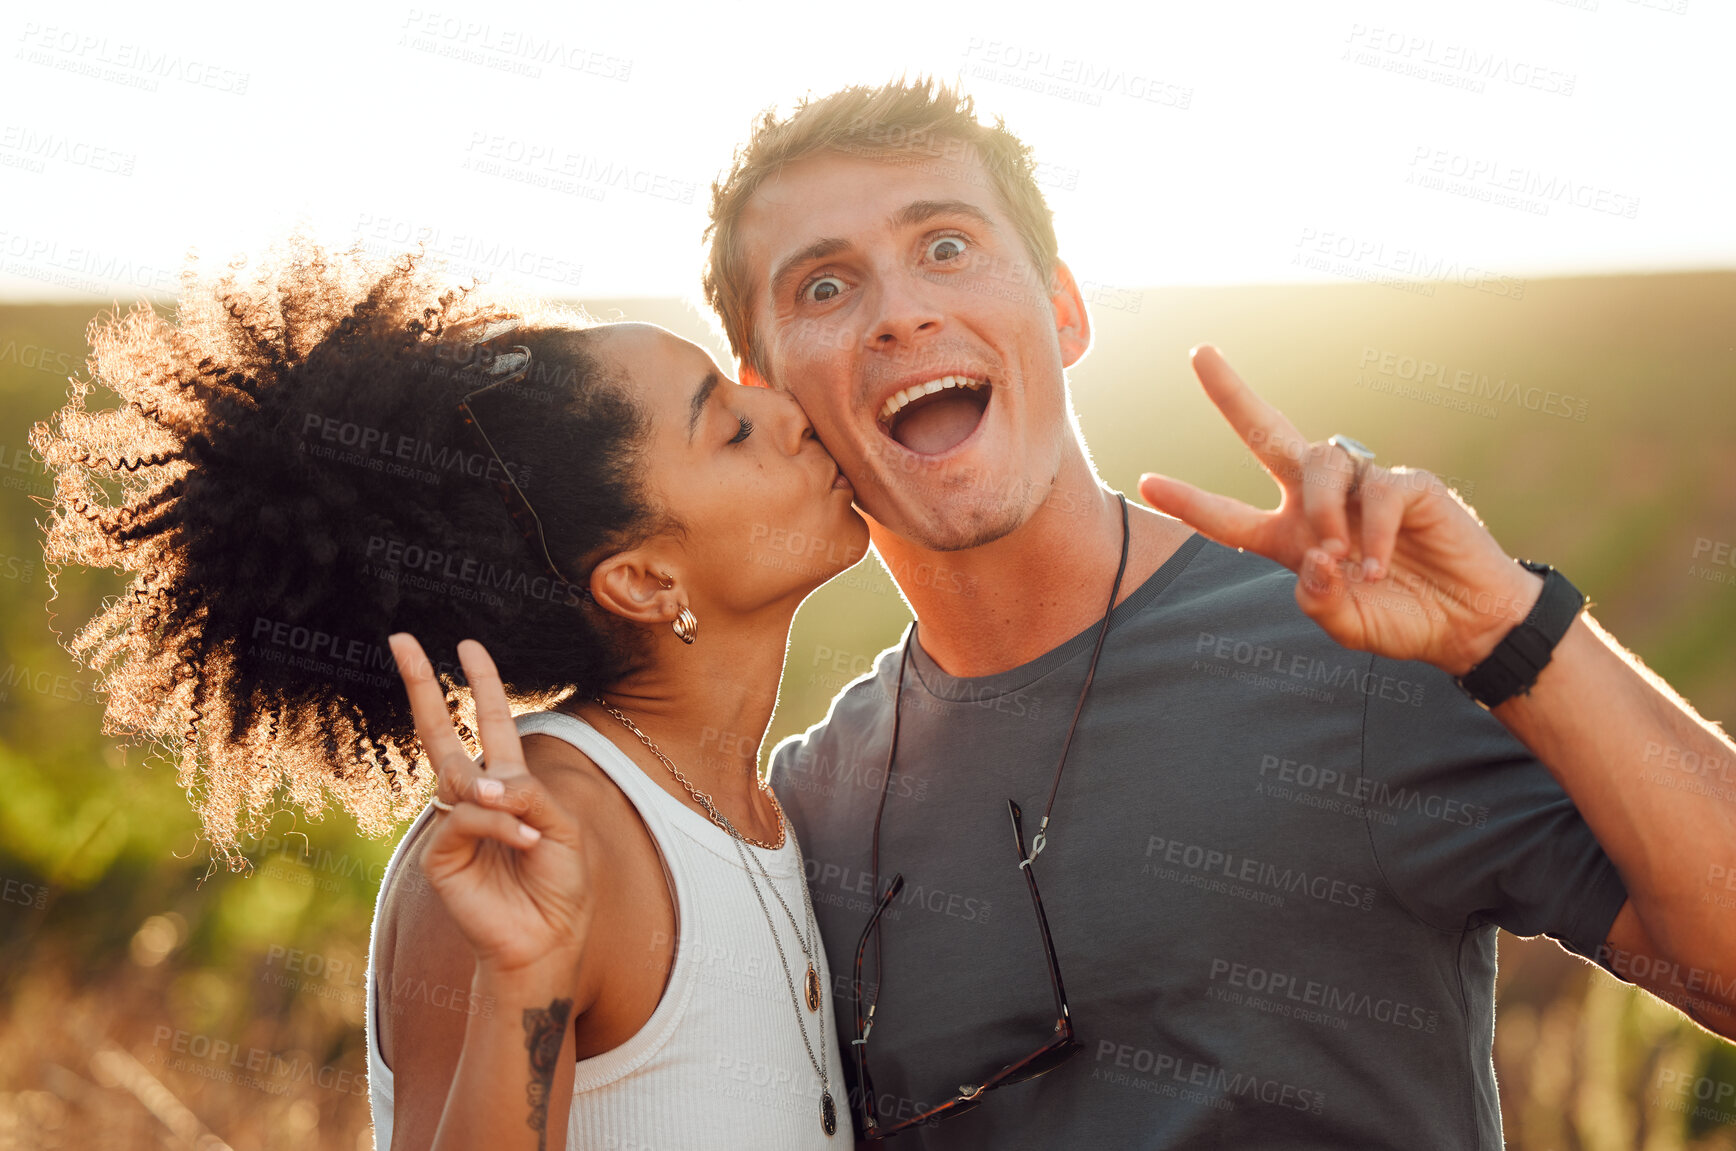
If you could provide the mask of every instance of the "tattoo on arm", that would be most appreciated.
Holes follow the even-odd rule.
[[[525,1042],[529,1055],[530,1077],[527,1087],[527,1100],[531,1106],[527,1121],[530,1128],[538,1133],[538,1150],[547,1151],[547,1121],[552,1084],[573,1003],[571,998],[557,998],[545,1009],[528,1008],[523,1011],[523,1024],[526,1034]]]

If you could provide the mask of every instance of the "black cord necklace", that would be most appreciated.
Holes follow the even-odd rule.
[[[1046,846],[1046,831],[1068,755],[1086,699],[1091,687],[1127,566],[1130,542],[1129,512],[1125,495],[1117,493],[1121,512],[1122,534],[1119,564],[1075,711],[1068,729],[1042,818],[1026,864],[1032,863]],[[898,743],[903,681],[917,624],[913,620],[905,636],[894,694],[893,726],[885,771],[874,823],[871,860],[875,898],[880,898],[880,831]],[[884,983],[880,934],[875,932],[876,983]],[[878,999],[878,985],[875,994],[875,1004]],[[870,1004],[869,1015],[874,1013]]]

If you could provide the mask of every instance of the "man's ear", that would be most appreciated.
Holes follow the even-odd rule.
[[[628,621],[648,626],[673,621],[680,612],[684,599],[674,568],[637,548],[610,556],[596,565],[590,578],[590,592],[598,607]]]
[[[1089,316],[1082,296],[1070,269],[1064,262],[1057,259],[1051,281],[1050,301],[1053,308],[1058,339],[1064,367],[1070,368],[1079,361],[1090,348],[1092,335]]]

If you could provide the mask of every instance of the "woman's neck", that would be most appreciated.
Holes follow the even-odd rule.
[[[628,717],[699,791],[707,795],[744,836],[769,842],[778,838],[777,815],[759,781],[759,752],[776,703],[794,607],[739,620],[702,619],[695,643],[686,646],[669,629],[656,629],[645,662],[601,691],[602,699]],[[637,737],[593,700],[574,699],[563,705],[605,733],[666,790],[693,806],[689,793]]]

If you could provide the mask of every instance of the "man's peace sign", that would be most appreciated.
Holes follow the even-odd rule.
[[[1422,660],[1460,676],[1487,657],[1507,632],[1526,617],[1542,586],[1541,579],[1511,560],[1465,502],[1428,472],[1404,467],[1386,468],[1354,459],[1350,451],[1326,440],[1308,441],[1280,411],[1264,401],[1234,372],[1216,348],[1205,344],[1193,350],[1192,365],[1209,397],[1278,484],[1283,496],[1276,510],[1264,511],[1159,474],[1143,475],[1139,491],[1148,503],[1223,544],[1263,555],[1298,573],[1296,597],[1301,608],[1341,645],[1393,658]]]

